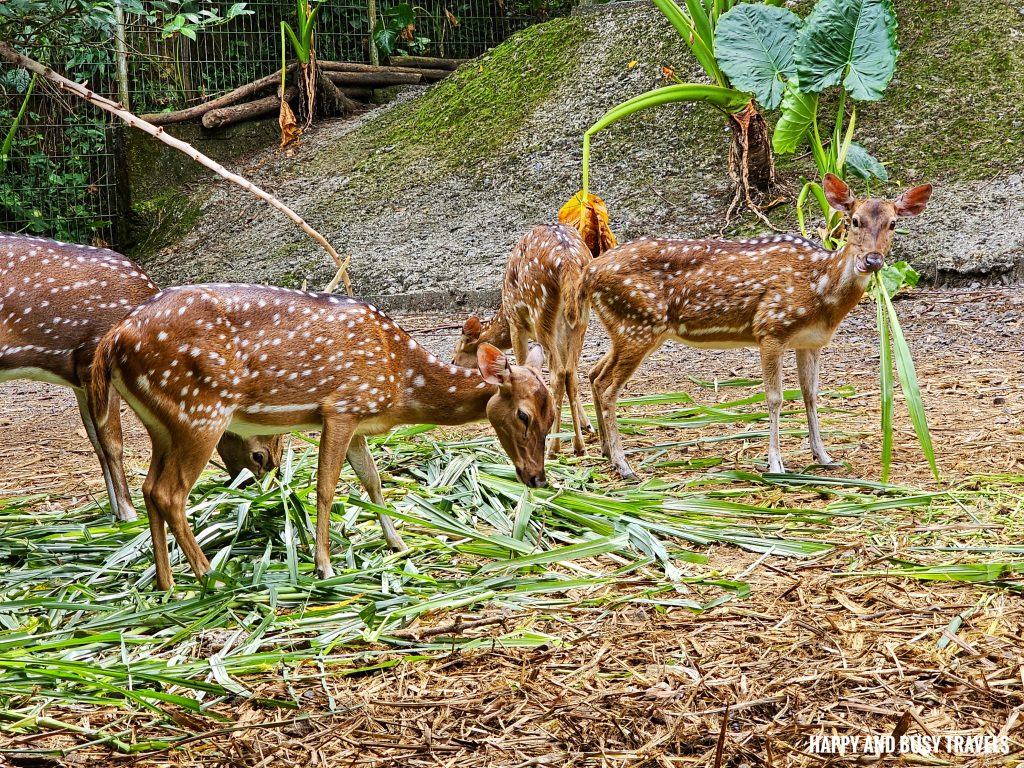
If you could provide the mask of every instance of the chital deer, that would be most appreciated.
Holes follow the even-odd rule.
[[[473,365],[480,343],[490,343],[503,350],[514,349],[517,360],[525,360],[529,341],[537,341],[547,353],[555,417],[553,431],[560,431],[563,396],[568,396],[574,433],[573,446],[576,455],[582,455],[585,449],[582,431],[593,432],[577,390],[577,368],[588,324],[589,308],[583,293],[584,271],[592,260],[590,252],[577,230],[562,224],[536,226],[516,244],[508,261],[503,284],[501,307],[485,327],[475,315],[467,319],[455,349],[453,362],[462,366]],[[557,437],[551,441],[550,456],[557,456],[561,447]]]
[[[353,299],[324,294],[237,284],[217,284],[168,289],[139,307],[104,337],[97,350],[89,396],[99,423],[105,419],[114,385],[147,427],[153,446],[152,466],[143,487],[154,545],[158,586],[166,590],[173,584],[164,527],[166,521],[195,574],[201,578],[210,568],[185,517],[186,496],[226,428],[243,435],[321,429],[317,485],[316,572],[325,579],[333,574],[329,552],[329,519],[339,473],[346,457],[374,503],[384,507],[380,479],[364,435],[382,432],[395,425],[417,423],[460,424],[488,418],[523,483],[535,487],[544,486],[544,440],[553,419],[549,393],[539,373],[543,360],[539,350],[527,357],[524,366],[512,366],[495,346],[480,345],[477,370],[441,363],[375,307]],[[403,550],[404,544],[387,515],[378,515],[389,546]]]
[[[779,437],[779,420],[782,402],[781,358],[786,349],[795,349],[813,456],[820,465],[834,464],[821,439],[816,410],[820,350],[830,341],[839,323],[860,300],[873,273],[880,270],[890,249],[897,217],[918,216],[924,209],[933,188],[928,184],[911,188],[895,200],[857,199],[844,181],[828,173],[823,187],[830,206],[847,214],[847,245],[832,253],[803,238],[786,235],[734,241],[710,240],[638,240],[613,248],[589,267],[586,283],[592,305],[611,337],[611,348],[590,373],[603,450],[623,479],[635,476],[623,453],[615,412],[618,393],[642,361],[669,339],[699,347],[718,348],[758,346],[770,419],[769,470],[784,472]]]
[[[114,402],[104,423],[98,426],[88,406],[86,391],[95,348],[104,334],[136,306],[156,293],[157,287],[137,264],[110,250],[70,244],[47,239],[0,233],[0,382],[15,379],[35,379],[71,387],[75,394],[85,429],[99,459],[112,510],[120,521],[136,519],[122,465],[122,439],[119,408]],[[218,447],[233,477],[245,467],[257,475],[275,466],[281,455],[281,437],[245,440],[229,434]]]

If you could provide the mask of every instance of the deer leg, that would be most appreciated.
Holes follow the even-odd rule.
[[[348,462],[366,490],[372,502],[376,505],[382,507],[386,506],[383,496],[381,482],[379,473],[365,437],[361,435],[355,435],[349,445],[347,456]],[[395,527],[389,516],[382,512],[378,512],[378,519],[389,547],[396,551],[405,551],[407,547]]]
[[[561,440],[557,435],[561,431],[562,421],[562,406],[565,396],[565,374],[555,366],[551,364],[551,388],[552,404],[555,416],[552,426],[552,437],[548,452],[548,457],[553,459],[558,457],[561,450]]]
[[[591,385],[592,397],[595,407],[595,416],[598,426],[602,455],[608,457],[610,453],[607,438],[608,434],[604,417],[604,408],[602,399],[603,389],[599,387],[597,382],[602,380],[603,374],[612,356],[612,352],[608,351],[591,369],[588,376]]]
[[[797,349],[796,354],[799,379],[807,416],[808,428],[810,445],[813,456],[818,463],[825,466],[837,466],[826,450],[820,434],[820,428],[816,408],[817,391],[819,384],[820,358],[820,349]]]
[[[573,370],[564,374],[566,392],[569,402],[574,433],[573,438],[573,447],[575,456],[581,456],[585,454],[585,445],[582,433],[583,429],[593,430],[583,409],[577,387],[576,371]]]
[[[636,474],[626,460],[622,446],[615,411],[619,392],[632,375],[651,349],[638,343],[633,346],[618,347],[613,344],[610,354],[612,360],[600,371],[601,377],[593,381],[595,402],[600,398],[598,411],[602,416],[603,433],[607,435],[607,455],[617,472],[623,480],[636,479]]]
[[[784,346],[771,338],[760,343],[760,355],[770,422],[770,435],[768,455],[769,471],[773,473],[783,473],[785,469],[782,458],[779,434],[781,409],[783,401],[782,377],[781,372],[782,357]]]
[[[330,516],[341,468],[355,432],[356,421],[341,418],[336,414],[324,413],[318,460],[317,493],[317,515],[315,549],[315,574],[317,578],[327,579],[333,577],[334,573],[330,561],[330,544],[329,540]]]
[[[83,390],[74,387],[74,390],[84,427],[100,463],[112,511],[116,518],[121,521],[133,521],[137,519],[136,511],[132,503],[123,468],[123,446],[121,438],[120,409],[120,399],[111,393],[107,422],[102,426],[97,425],[88,406],[87,397]]]
[[[509,323],[509,330],[512,348],[518,365],[523,365],[528,353],[528,342],[529,338],[525,329],[518,326],[514,323]]]
[[[163,525],[166,522],[196,577],[200,579],[210,571],[210,564],[198,543],[185,514],[188,493],[209,461],[220,434],[215,431],[205,431],[154,439],[154,456],[143,490],[153,536],[158,586],[162,589],[169,589],[173,584]]]

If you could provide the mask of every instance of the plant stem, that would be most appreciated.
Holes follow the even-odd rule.
[[[27,89],[21,105],[11,127],[6,136],[0,151],[0,164],[5,166],[8,162],[15,135],[19,127],[27,108],[31,96],[38,77],[38,73],[33,73],[30,83]]]

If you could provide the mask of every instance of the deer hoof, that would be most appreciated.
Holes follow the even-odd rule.
[[[334,577],[333,567],[329,564],[325,566],[317,566],[314,572],[315,579],[329,579]]]
[[[574,446],[574,455],[577,457],[582,457],[586,455],[586,446],[582,444],[578,446]]]

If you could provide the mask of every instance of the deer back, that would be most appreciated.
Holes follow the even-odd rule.
[[[140,267],[122,255],[106,249],[70,244],[48,239],[0,233],[0,378],[38,378],[78,387],[86,386],[94,350],[101,337],[132,308],[154,294],[158,289]]]

